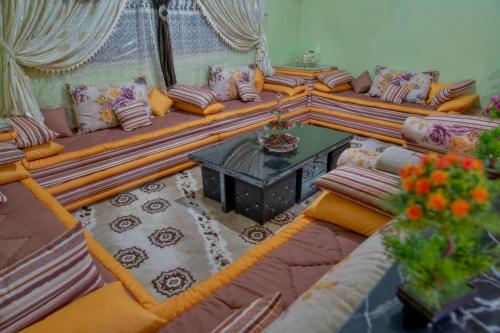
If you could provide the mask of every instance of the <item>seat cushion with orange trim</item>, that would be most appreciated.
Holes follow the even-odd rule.
[[[41,159],[59,154],[64,151],[64,146],[53,141],[51,141],[40,145],[23,149],[26,154],[26,160],[31,161]]]
[[[326,221],[355,232],[367,236],[372,235],[389,221],[391,217],[373,209],[367,206],[361,205],[356,202],[336,193],[324,191],[319,198],[304,211],[304,215],[317,220]]]
[[[358,202],[378,209],[382,209],[381,200],[388,195],[397,193],[400,189],[400,180],[399,176],[372,169],[368,169],[350,164],[345,164],[333,170],[317,179],[314,184],[324,190],[336,193]]]
[[[120,282],[114,282],[103,287],[73,302],[42,320],[22,331],[24,333],[60,332],[71,333],[83,332],[104,333],[151,333],[156,332],[164,323],[164,321],[146,310],[130,298],[123,287]]]
[[[21,150],[18,149],[15,145],[10,143],[0,142],[0,167],[6,166],[14,163],[20,161],[25,158],[26,154]]]
[[[2,167],[0,167],[0,185],[14,182],[30,177],[30,173],[25,169],[21,162],[17,162],[13,164],[12,164]]]

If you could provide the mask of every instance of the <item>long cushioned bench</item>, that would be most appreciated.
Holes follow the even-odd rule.
[[[188,154],[198,149],[215,144],[224,139],[250,131],[262,126],[273,117],[268,111],[277,104],[273,93],[264,91],[261,95],[262,102],[243,103],[238,101],[227,101],[225,110],[217,114],[208,116],[195,115],[180,111],[173,111],[164,117],[154,118],[153,125],[128,132],[115,128],[58,139],[55,142],[64,146],[64,151],[57,155],[23,163],[33,177],[37,181],[69,209],[73,209],[140,184],[178,171],[193,165],[188,158]],[[283,105],[288,111],[284,118],[300,121],[308,120],[306,104],[306,92],[294,96],[283,98]]]

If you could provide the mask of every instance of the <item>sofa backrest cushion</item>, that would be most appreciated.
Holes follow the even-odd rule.
[[[211,104],[215,103],[218,99],[218,94],[210,90],[201,88],[193,87],[185,85],[178,84],[168,91],[169,96],[176,102],[178,101],[187,103],[202,109],[207,108]]]
[[[20,150],[14,145],[10,143],[1,143],[0,141],[0,167],[6,166],[12,164],[21,160],[25,157],[25,153],[21,150]]]
[[[80,224],[74,228],[67,231],[50,243],[27,257],[0,271],[0,331],[5,332],[14,332],[46,316],[62,307],[78,297],[82,296],[103,285],[102,280],[87,249],[82,227]]]
[[[255,72],[256,66],[252,64],[253,65],[248,65],[230,68],[215,66],[209,66],[209,86],[210,90],[217,94],[220,102],[228,101],[238,99],[238,93],[236,85],[236,82],[241,81],[255,83]]]
[[[372,84],[372,80],[370,76],[368,71],[365,71],[357,77],[351,81],[351,84],[355,93],[362,93],[367,92],[370,88]]]
[[[69,126],[68,121],[66,108],[62,106],[59,107],[42,109],[41,111],[44,117],[44,121],[46,126],[53,131],[57,133],[59,137],[66,137],[73,136],[73,133]]]
[[[432,100],[431,102],[431,106],[436,107],[461,95],[465,93],[476,81],[471,79],[469,80],[465,80],[454,83],[440,90]]]
[[[6,118],[7,122],[9,122],[14,129],[17,135],[15,139],[16,145],[20,148],[26,148],[35,146],[40,145],[53,140],[57,139],[57,133],[49,129],[45,126],[39,123],[30,117],[16,116],[12,117]]]
[[[67,84],[67,89],[71,99],[76,116],[78,131],[86,133],[108,128],[117,127],[119,123],[114,113],[116,109],[137,101],[143,101],[147,102],[148,92],[146,82],[144,77],[139,77],[135,81],[117,85],[113,84],[104,86],[94,86]],[[146,112],[151,113],[150,105],[147,104]]]

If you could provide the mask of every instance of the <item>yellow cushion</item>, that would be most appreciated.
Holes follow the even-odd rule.
[[[257,93],[261,93],[264,87],[264,76],[263,72],[259,69],[257,68],[255,72],[255,81],[256,89]]]
[[[0,168],[0,185],[6,184],[21,180],[30,177],[30,173],[25,169],[21,163],[22,162],[16,162],[16,163],[6,166]]]
[[[295,88],[288,87],[281,85],[275,84],[265,83],[263,89],[269,91],[278,92],[286,94],[289,96],[293,96],[300,93],[305,91],[307,89],[305,85],[295,87]]]
[[[313,87],[316,90],[323,92],[329,93],[340,92],[352,89],[352,85],[349,83],[344,83],[334,87],[335,88],[331,88],[322,83],[318,82],[316,82]]]
[[[144,333],[155,332],[165,324],[166,322],[143,308],[129,297],[120,282],[114,282],[76,300],[42,320],[20,332],[27,333],[44,333],[48,332],[55,333],[81,333],[85,332],[100,333],[128,333]]]
[[[172,105],[173,104],[173,100],[169,98],[166,94],[162,93],[157,87],[153,87],[148,97],[148,101],[151,107],[153,115],[157,117],[164,116]]]
[[[441,83],[432,82],[430,88],[427,99],[426,100],[426,104],[430,104],[439,91],[450,86],[452,84],[451,82]]]
[[[462,95],[442,104],[438,107],[437,111],[444,112],[450,112],[463,113],[473,105],[479,97],[477,94],[465,94],[467,95]]]
[[[64,146],[61,145],[52,141],[51,141],[44,144],[24,149],[23,150],[26,154],[26,160],[31,161],[40,159],[52,156],[60,153],[64,150]]]
[[[311,218],[332,223],[339,226],[364,235],[370,236],[386,224],[390,219],[390,217],[332,192],[325,191],[304,212],[303,214]]]
[[[210,104],[207,108],[203,109],[199,107],[185,102],[179,101],[175,101],[173,106],[181,110],[198,114],[203,115],[209,115],[214,114],[220,111],[226,107],[224,105],[220,103],[216,103]]]

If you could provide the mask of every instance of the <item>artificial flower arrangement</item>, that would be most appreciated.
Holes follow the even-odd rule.
[[[385,206],[397,216],[394,222],[384,233],[384,242],[395,261],[400,264],[405,282],[400,289],[414,296],[429,310],[425,316],[429,321],[436,321],[444,315],[442,308],[452,309],[449,305],[471,290],[469,284],[470,280],[497,264],[499,247],[496,242],[488,241],[488,235],[496,235],[500,231],[499,216],[493,211],[490,200],[497,192],[498,184],[488,180],[484,174],[482,162],[477,159],[451,153],[445,156],[423,155],[419,164],[404,167],[400,172],[402,191],[387,198]]]
[[[478,141],[477,146],[474,152],[477,157],[486,162],[486,167],[492,171],[500,167],[499,163],[500,159],[500,127],[495,128],[495,129],[487,131],[482,131],[478,136]],[[484,109],[483,114],[490,119],[500,119],[500,95],[490,97],[490,104]]]

